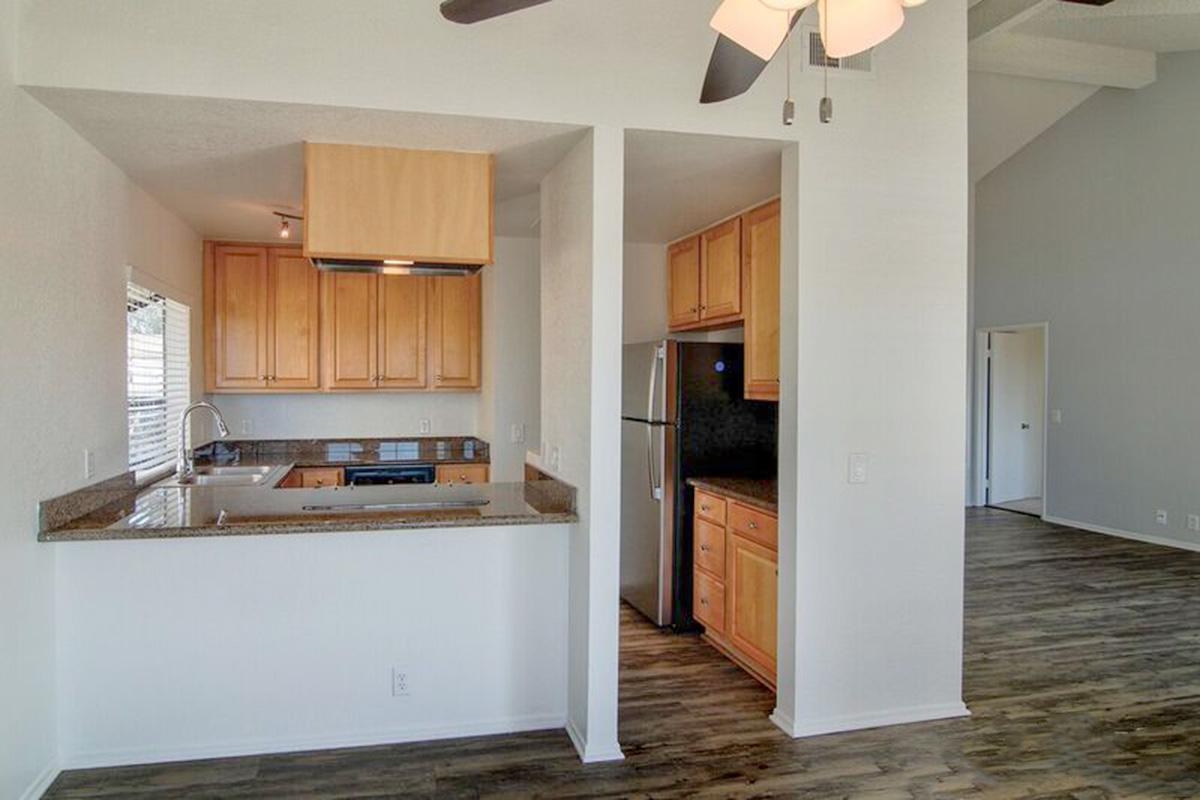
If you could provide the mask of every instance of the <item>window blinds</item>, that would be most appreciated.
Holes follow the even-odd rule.
[[[190,312],[189,307],[130,282],[127,288],[127,389],[129,445],[129,468],[135,471],[139,479],[155,472],[165,472],[174,462],[179,444],[178,419],[190,400]]]

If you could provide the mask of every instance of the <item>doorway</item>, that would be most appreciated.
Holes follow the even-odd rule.
[[[1045,487],[1048,325],[1043,324],[986,328],[979,332],[980,374],[980,446],[979,504],[1038,517],[1045,515]]]

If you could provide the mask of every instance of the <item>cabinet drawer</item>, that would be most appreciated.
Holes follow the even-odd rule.
[[[303,468],[294,472],[300,472],[300,484],[302,488],[317,488],[341,486],[343,482],[343,471],[339,468]]]
[[[694,573],[693,600],[693,616],[711,631],[722,635],[725,630],[725,584],[696,569]]]
[[[726,501],[722,498],[697,489],[695,495],[695,514],[719,525],[724,525],[726,521]]]
[[[696,518],[694,526],[694,560],[695,566],[719,578],[725,578],[725,530],[723,526],[719,526],[700,518]]]
[[[752,540],[772,549],[777,549],[777,518],[768,513],[745,506],[735,502],[730,504],[728,515],[730,528]]]
[[[468,484],[487,483],[489,479],[489,467],[485,464],[465,464],[463,465],[448,465],[438,466],[436,472],[436,481],[440,484]]]

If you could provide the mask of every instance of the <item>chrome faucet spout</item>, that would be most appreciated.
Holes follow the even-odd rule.
[[[229,430],[219,410],[213,405],[205,401],[197,401],[186,407],[180,416],[179,427],[179,446],[177,454],[176,475],[177,480],[184,480],[190,477],[194,470],[194,455],[192,450],[187,447],[187,424],[190,413],[198,409],[204,409],[210,412],[215,419],[219,436],[223,439],[229,435]]]

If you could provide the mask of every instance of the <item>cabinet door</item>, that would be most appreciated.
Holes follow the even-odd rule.
[[[378,358],[379,386],[384,388],[409,389],[421,389],[426,387],[427,278],[416,276],[393,276],[385,275],[378,278]]]
[[[480,385],[481,276],[477,274],[469,277],[437,277],[429,279],[429,338],[430,366],[433,376],[432,386],[436,389],[478,389]]]
[[[324,342],[324,357],[325,389],[367,389],[375,387],[377,380],[377,275],[342,273],[328,273],[323,276]]]
[[[780,206],[777,200],[745,214],[743,221],[743,254],[747,304],[745,311],[745,397],[749,399],[775,401],[779,400],[780,274]]]
[[[706,231],[700,235],[701,279],[700,320],[710,320],[738,316],[742,313],[741,246],[741,218],[735,218]]]
[[[320,386],[319,365],[320,280],[318,272],[308,259],[303,257],[298,248],[270,248],[268,263],[268,387],[274,389],[316,389]]]
[[[693,324],[700,320],[700,245],[698,237],[694,237],[672,244],[668,249],[668,325],[672,328]]]
[[[734,532],[728,534],[726,566],[728,591],[726,618],[727,633],[730,642],[745,658],[762,668],[773,684],[776,674],[777,630],[777,558],[776,553]]]
[[[215,246],[210,261],[208,288],[210,297],[205,310],[210,316],[209,332],[210,362],[208,366],[210,390],[260,389],[267,387],[268,363],[268,261],[266,247]]]

